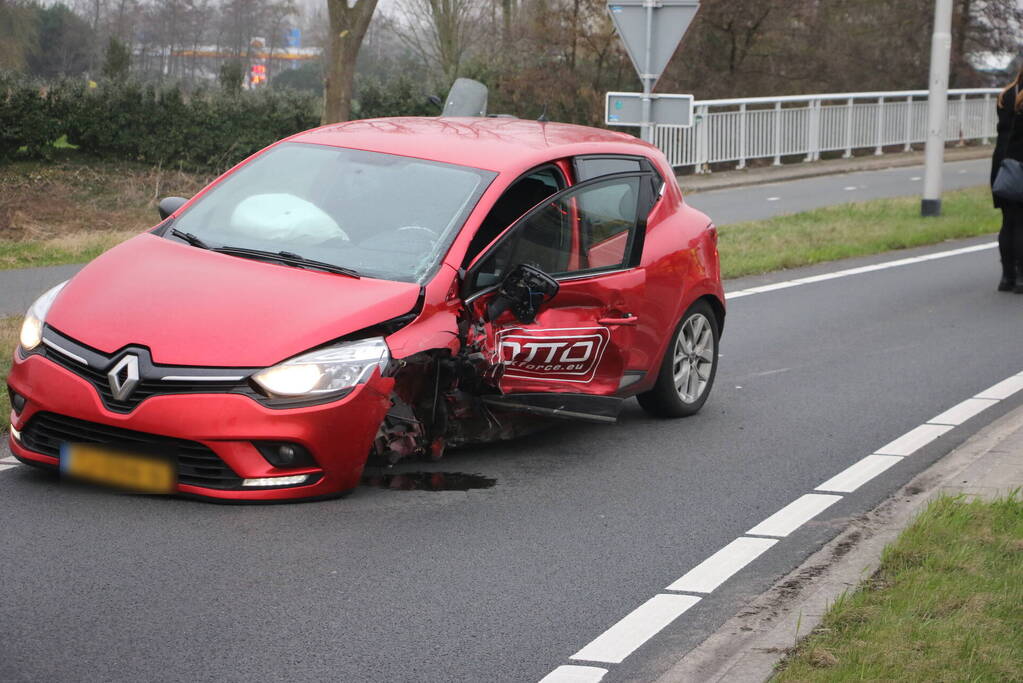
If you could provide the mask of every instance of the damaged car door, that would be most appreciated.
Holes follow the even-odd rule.
[[[491,404],[538,414],[606,422],[616,420],[621,403],[620,390],[629,383],[630,357],[644,305],[645,273],[640,266],[646,215],[652,203],[650,173],[642,172],[606,176],[576,185],[547,199],[516,222],[467,270],[462,293],[472,315],[474,343],[494,369],[493,382],[501,395],[488,398]]]

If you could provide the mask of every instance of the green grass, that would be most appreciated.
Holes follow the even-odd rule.
[[[944,496],[932,502],[922,515],[884,552],[878,572],[855,592],[837,601],[816,631],[798,645],[772,681],[1023,681],[1023,498],[1017,496],[992,502],[972,501]]]
[[[115,245],[138,233],[123,231],[108,231],[92,233],[78,233],[41,240],[16,241],[12,240],[0,240],[0,270],[69,264],[87,262]]]
[[[919,197],[868,201],[837,206],[764,220],[725,226],[719,229],[719,251],[721,256],[723,277],[732,278],[858,256],[863,256],[997,232],[1000,226],[1000,213],[992,208],[990,191],[986,186],[944,194],[943,215],[938,218],[921,218]],[[741,198],[741,190],[737,190],[737,198]]]
[[[10,317],[0,317],[0,433],[4,432],[9,425],[10,412],[11,408],[5,382],[13,360],[13,355],[19,334],[22,320],[22,316],[12,316]]]

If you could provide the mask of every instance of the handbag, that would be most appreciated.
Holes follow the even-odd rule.
[[[992,193],[999,198],[1011,202],[1023,204],[1023,163],[1014,159],[1004,159],[1000,167],[992,188]]]
[[[999,198],[1007,201],[1023,204],[1023,162],[1013,159],[1005,158],[1002,162],[992,186],[992,193]],[[1008,135],[1011,141],[1019,113],[1014,109],[1013,122]],[[1018,83],[1013,94],[1018,96],[1019,87]],[[1012,103],[1015,108],[1015,96]]]

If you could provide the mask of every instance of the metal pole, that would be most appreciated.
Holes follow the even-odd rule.
[[[931,56],[928,109],[928,122],[924,192],[921,207],[922,217],[941,216],[942,171],[947,123],[948,89],[951,49],[952,0],[936,0],[935,20]]]
[[[641,78],[643,85],[642,110],[642,139],[652,144],[654,140],[651,108],[652,109],[651,96],[654,80],[651,70],[652,56],[653,16],[656,4],[651,0],[645,0],[644,5],[646,12],[646,41],[644,67],[644,72]]]

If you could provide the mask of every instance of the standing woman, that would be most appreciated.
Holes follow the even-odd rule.
[[[1015,79],[997,98],[997,139],[994,151],[991,179],[993,185],[1003,160],[1007,158],[1023,161],[1023,67]],[[1012,291],[1023,294],[1023,205],[995,196],[994,205],[1002,210],[1003,219],[999,237],[999,246],[1002,268],[1002,276],[998,285],[998,291]]]

